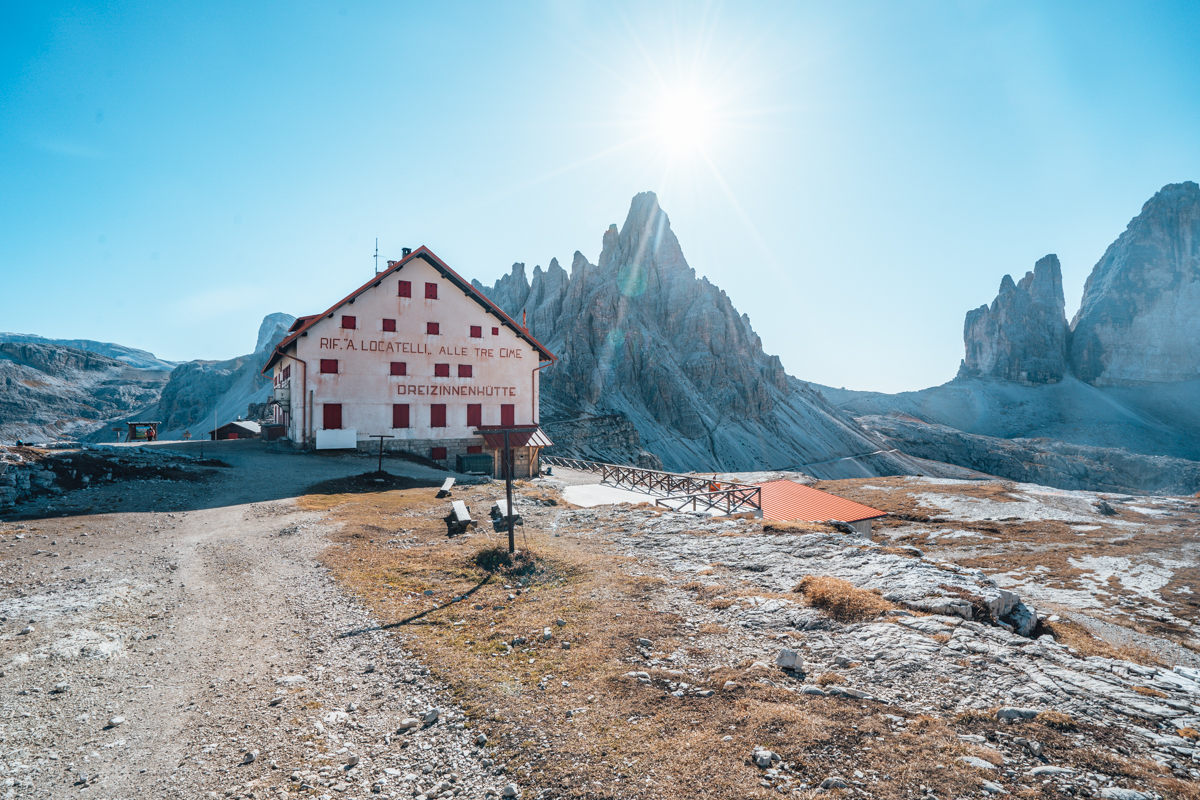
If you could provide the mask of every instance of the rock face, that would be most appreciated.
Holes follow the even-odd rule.
[[[542,373],[542,415],[545,422],[620,415],[630,420],[645,447],[672,470],[742,470],[797,467],[825,478],[920,472],[920,467],[886,451],[876,439],[802,383],[786,375],[778,358],[765,353],[746,316],[737,314],[727,294],[691,270],[654,193],[637,194],[622,228],[612,225],[604,235],[599,263],[594,265],[576,251],[569,276],[555,260],[528,281],[522,263],[491,287],[474,284],[519,322],[525,312],[529,331],[561,359]]]
[[[117,344],[83,339],[51,339],[32,334],[6,333],[0,332],[0,342],[29,343],[63,347],[95,353],[121,362],[129,366],[139,369],[170,372],[179,362],[165,361],[146,351]]]
[[[1034,384],[1060,382],[1067,369],[1067,326],[1060,265],[1056,255],[1050,254],[1038,261],[1033,272],[1029,272],[1016,284],[1008,274],[1004,276],[997,296],[990,306],[986,305],[967,313],[964,328],[966,354],[960,372]]]
[[[1095,266],[1085,286],[1081,308],[1072,323],[1070,362],[1077,377],[1094,385],[1185,381],[1200,378],[1200,186],[1191,181],[1166,186],[1151,198]]]
[[[867,428],[891,441],[910,455],[953,464],[1014,480],[1062,489],[1184,496],[1200,492],[1200,462],[1162,456],[1147,456],[1120,449],[1079,445],[1052,439],[1000,438],[970,434],[948,426],[922,422],[911,417],[891,414],[884,416],[865,416],[857,419]]]
[[[273,349],[284,336],[295,318],[288,314],[274,313],[265,317],[259,328],[255,352],[225,361],[192,361],[181,364],[173,370],[154,411],[160,423],[160,438],[175,438],[187,430],[193,437],[206,436],[210,429],[246,415],[250,404],[264,402],[269,396],[270,380],[259,373]],[[105,441],[104,431],[99,431],[93,440]]]
[[[77,437],[92,429],[155,403],[168,375],[160,369],[140,369],[104,355],[61,345],[41,343],[0,342],[0,441],[30,440],[43,441]]]

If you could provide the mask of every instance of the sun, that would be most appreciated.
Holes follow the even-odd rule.
[[[712,106],[695,90],[686,90],[660,100],[653,119],[654,132],[668,150],[677,155],[702,153],[710,143],[713,126]]]

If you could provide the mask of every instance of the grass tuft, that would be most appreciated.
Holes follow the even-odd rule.
[[[1073,731],[1078,730],[1078,726],[1074,718],[1067,714],[1059,711],[1051,710],[1046,710],[1039,713],[1036,718],[1037,721],[1051,728],[1061,731]]]
[[[795,591],[802,593],[811,605],[821,609],[838,621],[847,622],[857,622],[870,620],[895,607],[886,601],[876,592],[858,588],[846,581],[828,576],[814,576],[810,575],[803,578],[795,588]]]
[[[506,546],[494,546],[480,551],[475,555],[474,560],[475,565],[490,573],[499,572],[506,575],[517,576],[529,575],[538,570],[538,558],[528,550],[518,550],[510,554]]]

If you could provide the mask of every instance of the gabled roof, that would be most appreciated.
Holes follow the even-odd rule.
[[[398,261],[389,261],[387,270],[376,275],[354,291],[322,313],[298,318],[290,330],[289,335],[279,343],[261,371],[265,375],[292,343],[320,320],[335,313],[340,307],[355,299],[369,289],[378,286],[384,278],[403,269],[407,264],[418,258],[427,263],[471,298],[481,305],[485,311],[494,315],[503,324],[532,346],[541,354],[540,361],[555,361],[556,357],[489,299],[442,261],[424,245]]]
[[[886,516],[886,512],[788,480],[778,480],[760,484],[763,518],[767,520],[821,522],[831,520],[838,520],[849,523],[878,518]]]

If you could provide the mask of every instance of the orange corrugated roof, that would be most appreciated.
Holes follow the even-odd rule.
[[[778,480],[760,484],[761,490],[761,504],[764,519],[780,521],[803,521],[814,522],[832,520],[854,522],[886,516],[886,512],[787,480]]]

